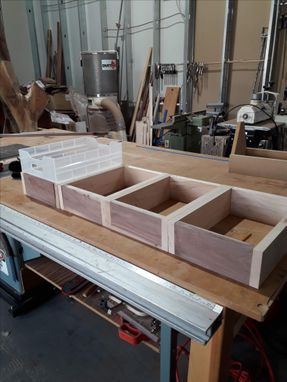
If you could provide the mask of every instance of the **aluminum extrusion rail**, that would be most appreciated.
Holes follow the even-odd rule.
[[[27,216],[1,204],[0,209],[0,230],[36,250],[40,253],[105,289],[129,303],[156,318],[170,327],[203,344],[207,342],[220,322],[222,311],[222,307],[138,267],[131,264],[108,253]]]

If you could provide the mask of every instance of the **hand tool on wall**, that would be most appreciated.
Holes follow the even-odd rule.
[[[203,75],[206,70],[206,65],[202,62],[192,62],[188,64],[187,75],[187,81],[192,81],[192,85],[195,93],[197,91],[198,96],[200,92],[199,81],[200,80],[202,79]]]

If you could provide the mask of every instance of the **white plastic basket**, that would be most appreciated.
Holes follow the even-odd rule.
[[[115,166],[122,165],[122,143],[113,141],[106,144],[100,143],[94,138],[83,137],[74,139],[42,145],[22,149],[18,149],[23,172],[48,180],[55,182],[63,182],[68,180],[86,176],[101,170],[108,169]]]

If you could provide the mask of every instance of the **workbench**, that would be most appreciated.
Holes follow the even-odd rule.
[[[236,327],[240,318],[249,317],[259,321],[264,320],[272,304],[287,280],[287,256],[283,259],[259,290],[244,286],[211,273],[159,250],[65,212],[48,207],[25,196],[22,191],[21,181],[9,178],[1,179],[1,230],[33,246],[33,228],[42,233],[42,248],[35,240],[34,247],[52,259],[76,273],[83,275],[92,282],[108,282],[107,286],[112,292],[118,287],[118,294],[123,296],[130,302],[149,312],[172,328],[189,335],[191,327],[183,317],[189,310],[192,317],[192,305],[195,301],[189,298],[194,294],[215,304],[217,309],[224,306],[222,322],[207,344],[203,345],[197,342],[192,342],[190,353],[188,382],[225,381],[229,365],[227,361]],[[141,146],[131,143],[124,143],[124,163],[144,168],[207,181],[246,188],[280,195],[287,196],[287,182],[246,176],[228,173],[228,158],[209,157],[197,154]],[[10,137],[1,139],[0,144],[4,145],[20,143],[30,146],[64,139],[52,137]],[[70,256],[80,249],[84,252],[89,251],[89,263],[84,270],[80,258]],[[195,331],[192,337],[203,343],[201,333]],[[161,377],[161,381],[173,381],[169,374]],[[106,266],[106,272],[100,272],[101,266]],[[45,236],[45,227],[50,229]],[[101,265],[101,260],[107,263]],[[121,289],[119,280],[123,283]],[[145,287],[149,293],[145,294]],[[62,252],[60,257],[56,254]]]

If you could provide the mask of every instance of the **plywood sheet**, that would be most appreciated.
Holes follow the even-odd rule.
[[[228,215],[227,217],[218,223],[209,230],[216,232],[229,237],[255,245],[257,244],[272,230],[273,226],[248,219],[241,218],[233,215]]]

